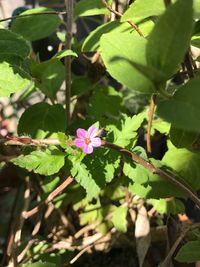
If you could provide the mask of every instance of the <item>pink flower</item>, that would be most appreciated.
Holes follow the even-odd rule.
[[[86,154],[90,154],[93,152],[93,148],[96,147],[100,147],[101,145],[101,140],[98,136],[99,129],[95,127],[91,126],[87,131],[81,128],[78,129],[76,134],[77,136],[78,137],[74,140],[74,144],[78,147],[83,149],[83,150]]]

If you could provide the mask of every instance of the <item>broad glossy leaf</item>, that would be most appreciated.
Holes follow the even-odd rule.
[[[200,174],[200,154],[196,152],[192,152],[188,150],[183,148],[179,149],[171,145],[169,149],[166,153],[162,160],[163,164],[164,164],[169,167],[176,171],[186,182],[188,184],[194,189],[197,190],[200,188],[200,178],[199,180]]]
[[[75,19],[76,18],[80,16],[89,16],[105,14],[109,14],[111,12],[105,7],[104,6],[101,1],[97,0],[80,0],[80,1],[76,3],[74,10]],[[110,5],[111,1],[112,0],[108,0],[110,1],[107,1]]]
[[[147,41],[143,38],[139,36],[134,36],[130,33],[117,33],[113,34],[109,33],[105,34],[101,37],[100,46],[101,55],[107,70],[111,76],[117,80],[117,81],[131,89],[132,89],[146,93],[152,93],[155,89],[153,83],[143,74],[136,68],[133,65],[134,62],[143,65],[147,68],[146,53],[146,49]]]
[[[20,61],[22,61],[29,55],[30,51],[30,47],[26,40],[21,36],[8,30],[4,29],[0,29],[0,59],[1,63],[3,61],[12,62],[12,63],[17,65]]]
[[[41,39],[47,37],[54,32],[61,23],[61,20],[58,15],[50,14],[46,15],[40,14],[42,15],[30,16],[15,19],[12,24],[11,29],[13,32],[21,34],[24,38],[30,41],[33,41]],[[22,13],[21,14],[21,15],[39,13],[52,11],[54,10],[44,7],[39,7],[41,8],[36,8],[28,10]]]
[[[186,0],[178,0],[176,3],[167,8],[167,9],[157,22],[149,37],[147,48],[147,61],[150,66],[157,69],[162,72],[166,74],[166,79],[170,78],[176,71],[179,65],[183,60],[187,49],[189,45],[192,31],[193,23],[193,2]]]
[[[31,84],[30,76],[24,71],[20,68],[16,66],[12,66],[6,62],[2,62],[4,63],[0,63],[0,97],[6,96],[10,96],[10,94],[17,92],[23,89],[28,88]]]
[[[177,261],[182,262],[189,263],[196,262],[200,260],[200,240],[196,240],[198,241],[190,241],[188,242],[184,245],[181,248],[178,252],[175,258]]]
[[[64,166],[66,154],[62,152],[55,148],[51,150],[42,151],[40,150],[32,152],[28,155],[24,156],[21,156],[17,158],[12,160],[13,163],[19,167],[27,169],[28,171],[32,171],[39,174],[48,176],[56,173]]]
[[[57,132],[62,131],[64,132],[66,128],[66,120],[65,111],[63,107],[61,105],[57,104],[52,106],[52,105],[45,103],[37,103],[25,110],[25,111],[22,115],[19,121],[18,130],[18,134],[26,134],[31,135],[32,138],[43,138],[48,135],[48,136],[52,134]]]
[[[130,33],[134,36],[136,36],[139,34],[134,30],[132,28],[127,22],[121,23],[118,21],[113,21],[104,24],[100,26],[90,33],[86,39],[85,40],[82,46],[82,51],[85,52],[92,51],[96,51],[100,49],[100,39],[103,34],[108,33],[121,33],[126,33],[124,32]],[[154,25],[155,24],[151,21],[147,21],[139,25],[140,30],[142,31],[145,36],[149,35]]]
[[[45,95],[46,95],[51,99],[55,99],[56,95],[65,79],[65,68],[63,64],[60,61],[56,60],[49,60],[48,62],[42,63],[38,65],[38,69],[39,69],[37,77],[41,82],[40,86],[39,87]]]
[[[186,130],[177,129],[177,128],[173,126],[172,125],[169,133],[171,142],[178,148],[186,148],[190,146],[197,138],[198,134],[193,132],[185,131]]]
[[[162,99],[158,103],[158,110],[157,108],[158,115],[178,128],[183,130],[200,133],[200,92],[199,88],[200,82],[200,77],[198,76],[189,81],[188,83],[178,89],[175,93],[173,97],[167,100]]]
[[[138,0],[134,1],[123,15],[121,18],[121,21],[125,21],[129,19],[131,19],[135,22],[137,22],[145,18],[152,16],[156,16],[162,14],[162,13],[165,9],[164,1],[162,0]]]

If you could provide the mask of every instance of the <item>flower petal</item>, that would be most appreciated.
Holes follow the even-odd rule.
[[[77,137],[74,141],[74,144],[78,147],[84,147],[85,146],[85,142],[84,139],[78,138]]]
[[[86,143],[84,146],[83,151],[87,154],[91,154],[93,151],[93,147],[91,143],[87,145]]]
[[[101,140],[100,138],[96,137],[97,138],[92,138],[91,141],[92,146],[95,147],[100,147],[102,145]]]
[[[88,132],[88,136],[89,138],[93,138],[97,136],[99,129],[93,126],[91,126],[90,128],[89,126]]]
[[[77,129],[77,133],[76,131],[77,137],[82,138],[86,138],[87,136],[87,131],[81,128]]]

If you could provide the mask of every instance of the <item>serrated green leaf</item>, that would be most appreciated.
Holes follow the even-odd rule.
[[[138,33],[132,29],[128,23],[127,22],[123,23],[121,23],[118,21],[113,21],[106,23],[98,27],[88,35],[84,42],[82,46],[82,52],[96,51],[100,49],[100,39],[103,34],[108,33],[123,33],[128,32],[132,34],[132,36],[138,35]],[[142,31],[145,36],[149,35],[154,25],[155,24],[151,21],[147,21],[139,25],[140,30]]]
[[[193,2],[186,0],[178,0],[175,4],[171,5],[160,18],[156,24],[148,39],[147,50],[147,61],[149,65],[164,73],[166,76],[166,80],[168,79],[176,72],[179,65],[183,60],[187,49],[189,45],[192,31],[193,23]],[[187,14],[187,16],[184,15]]]
[[[19,121],[18,128],[18,134],[21,135],[27,134],[32,136],[34,138],[43,138],[48,135],[48,137],[53,133],[59,132],[60,131],[64,132],[66,128],[66,120],[65,111],[62,105],[57,104],[52,106],[52,105],[45,103],[38,103],[26,109],[24,113],[22,115]]]
[[[175,258],[178,262],[182,262],[189,263],[196,262],[200,260],[200,240],[196,240],[198,241],[190,241],[188,242],[184,245],[181,248],[178,252]]]
[[[0,59],[1,63],[3,61],[18,65],[16,64],[24,60],[29,55],[30,51],[30,47],[26,40],[21,36],[10,31],[5,29],[0,29]]]
[[[41,15],[34,16],[29,16],[20,18],[20,17],[14,20],[12,24],[11,29],[13,32],[18,33],[24,37],[26,39],[30,41],[33,41],[41,39],[47,37],[55,31],[57,27],[61,24],[61,20],[58,15],[54,14],[50,14],[46,15],[41,14]],[[36,8],[28,10],[22,13],[21,14],[21,15],[38,13],[46,12],[50,12],[54,10],[44,7],[39,7],[41,8]]]
[[[59,151],[59,150],[55,148],[51,150],[41,151],[36,151],[32,152],[28,155],[24,156],[21,156],[17,158],[12,160],[13,163],[19,167],[27,169],[29,171],[34,171],[34,172],[39,174],[49,176],[47,175],[52,175],[56,173],[64,166],[66,154]]]
[[[89,16],[105,14],[109,14],[110,12],[102,3],[101,1],[97,0],[80,0],[80,1],[76,3],[74,10],[74,14],[75,18],[79,17],[80,16]],[[110,4],[111,2],[111,0],[106,1]]]
[[[125,233],[127,230],[127,220],[126,220],[128,209],[127,207],[118,207],[114,212],[113,214],[112,221],[114,225],[115,228],[119,231]]]
[[[133,90],[140,91],[146,93],[153,93],[155,89],[153,83],[143,74],[136,68],[134,67],[133,63],[137,63],[146,67],[147,67],[146,54],[146,49],[147,41],[143,38],[139,36],[134,36],[130,33],[109,33],[105,34],[101,37],[100,46],[101,55],[107,70],[112,77],[122,84]],[[131,73],[131,75],[128,74]]]
[[[100,191],[100,188],[93,179],[91,174],[87,168],[85,164],[75,161],[74,162],[72,161],[73,167],[72,165],[71,173],[72,175],[81,186],[86,190],[87,196],[90,199],[97,196]]]
[[[115,127],[114,136],[114,143],[116,144],[124,147],[130,144],[132,140],[134,140],[137,136],[137,131],[143,122],[146,116],[146,112],[142,112],[137,115],[135,115],[132,117],[124,116],[124,120],[121,121],[121,129],[116,129]]]
[[[20,68],[16,66],[12,66],[9,64],[5,62],[1,63],[0,64],[0,97],[5,96],[10,96],[10,94],[17,92],[23,89],[28,88],[31,84],[30,76],[24,71]]]
[[[165,6],[163,0],[135,0],[126,11],[121,18],[121,21],[126,21],[129,19],[133,19],[134,23],[151,16],[157,16],[163,13],[165,9]]]
[[[158,106],[157,111],[159,116],[176,126],[177,128],[182,129],[188,131],[200,133],[200,92],[199,87],[200,81],[200,77],[196,75],[196,77],[192,79],[186,84],[178,89],[175,93],[173,97],[167,100],[161,99],[163,100],[158,101]]]

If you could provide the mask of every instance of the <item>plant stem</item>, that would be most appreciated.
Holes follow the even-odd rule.
[[[182,192],[192,200],[193,200],[196,205],[200,208],[200,200],[196,194],[190,187],[190,186],[183,181],[179,176],[175,175],[168,171],[166,171],[160,168],[158,168],[151,163],[145,160],[138,155],[124,148],[112,143],[102,140],[102,146],[112,149],[130,158],[135,162],[141,165],[153,174],[156,174],[178,187]],[[59,145],[59,140],[57,139],[44,139],[42,140],[32,139],[28,137],[7,137],[7,138],[0,140],[0,143],[7,145],[30,146],[33,145],[35,146],[48,145]],[[67,146],[72,146],[74,142],[68,141],[67,142]]]
[[[151,130],[153,118],[156,102],[157,95],[155,94],[153,94],[150,105],[149,109],[148,118],[147,134],[147,152],[150,153],[152,152],[151,141]]]
[[[27,17],[33,16],[46,15],[64,15],[67,13],[65,12],[60,12],[52,11],[48,11],[46,12],[41,12],[29,14],[25,14],[13,16],[2,19],[0,19],[0,23],[6,21],[14,19],[22,18]]]
[[[70,122],[70,107],[71,89],[71,56],[67,56],[66,58],[65,56],[65,99],[66,111],[67,125],[69,128]],[[73,0],[65,0],[66,11],[67,15],[66,26],[66,38],[65,48],[69,50],[71,49],[72,39],[72,35],[73,17]]]

